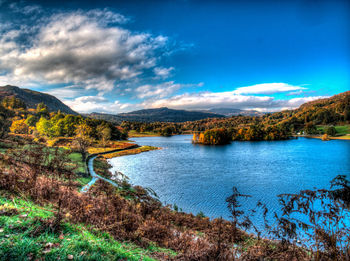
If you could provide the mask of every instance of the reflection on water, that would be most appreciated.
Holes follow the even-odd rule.
[[[191,144],[191,136],[187,135],[163,137],[133,138],[138,144],[162,147],[163,149],[140,154],[111,159],[112,169],[120,171],[129,177],[133,184],[153,188],[163,203],[175,204],[187,212],[197,213],[202,211],[211,218],[218,217],[230,218],[225,201],[235,185],[241,193],[253,195],[251,199],[247,199],[243,204],[245,209],[252,208],[259,199],[266,203],[271,210],[278,209],[277,195],[283,193],[295,193],[303,189],[328,188],[331,179],[340,174],[350,176],[350,141],[334,140],[326,142],[316,139],[300,138],[286,141],[260,142],[237,142],[224,146],[204,146]]]

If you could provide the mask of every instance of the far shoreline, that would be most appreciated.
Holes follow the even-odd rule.
[[[319,135],[293,135],[293,137],[297,137],[295,138],[302,137],[307,138],[318,139],[322,139],[322,135],[318,136]],[[329,140],[345,140],[350,141],[350,135],[343,135],[345,136],[335,137],[328,137]]]

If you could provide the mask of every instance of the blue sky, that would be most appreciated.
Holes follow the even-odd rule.
[[[265,111],[276,111],[288,108],[294,108],[305,102],[349,90],[350,54],[350,4],[346,1],[197,1],[191,0],[171,1],[13,1],[0,0],[0,85],[11,84],[53,94],[77,111],[82,112],[96,111],[114,113],[145,108],[164,107],[196,110],[224,107]]]

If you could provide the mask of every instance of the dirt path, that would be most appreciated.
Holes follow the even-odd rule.
[[[94,159],[98,157],[100,155],[112,153],[120,151],[128,150],[137,148],[139,147],[138,145],[134,145],[127,148],[110,151],[96,154],[93,154],[88,157],[87,163],[88,171],[92,178],[90,182],[84,186],[83,187],[81,190],[81,193],[86,193],[95,182],[100,179],[105,181],[116,187],[119,185],[111,180],[110,180],[99,175],[94,171],[93,164]]]

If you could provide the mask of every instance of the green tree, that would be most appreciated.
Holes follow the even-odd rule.
[[[161,129],[160,134],[163,136],[169,137],[170,136],[173,134],[173,128],[169,126],[166,127]]]
[[[345,113],[344,117],[345,121],[349,121],[350,123],[350,106],[347,106],[345,109]]]
[[[65,136],[71,137],[75,135],[76,133],[76,126],[82,123],[81,117],[80,119],[79,117],[72,115],[66,115],[63,120],[64,126],[64,130],[63,132]]]
[[[43,117],[41,117],[39,121],[36,124],[36,128],[40,135],[49,137],[53,137],[54,135],[54,130],[51,121]]]
[[[334,126],[330,126],[326,128],[326,134],[330,136],[336,136],[337,132],[335,127]]]
[[[58,137],[60,136],[64,136],[65,134],[65,128],[64,119],[59,119],[53,126],[53,128],[54,136]]]
[[[317,129],[315,125],[314,126],[313,122],[309,122],[305,125],[304,129],[307,135],[308,134],[315,134],[317,133]]]

